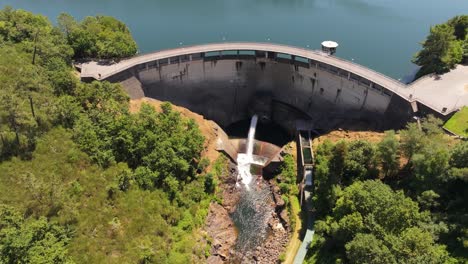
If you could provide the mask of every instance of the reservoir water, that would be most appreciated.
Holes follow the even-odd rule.
[[[46,15],[54,22],[59,13],[66,12],[78,19],[91,15],[101,14],[114,16],[126,23],[130,28],[142,53],[185,45],[230,41],[247,41],[272,42],[314,49],[318,49],[322,40],[335,40],[340,44],[337,56],[357,62],[395,78],[402,78],[415,70],[415,66],[411,62],[412,55],[420,48],[418,43],[425,39],[431,25],[441,23],[457,14],[468,14],[468,0],[296,0],[200,0],[196,1],[186,0],[98,0],[50,0],[46,1],[28,0],[0,0],[0,7],[7,5]]]

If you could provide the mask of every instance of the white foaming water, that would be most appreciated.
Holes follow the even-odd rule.
[[[253,151],[256,127],[258,118],[257,115],[254,115],[251,120],[248,136],[247,145],[247,153],[243,154],[239,153],[237,158],[238,170],[239,175],[243,184],[249,189],[249,185],[252,180],[252,175],[250,171],[251,164],[254,162],[253,157]]]
[[[248,136],[247,149],[247,155],[249,159],[252,159],[254,143],[256,127],[258,118],[257,115],[254,115],[251,120]]]

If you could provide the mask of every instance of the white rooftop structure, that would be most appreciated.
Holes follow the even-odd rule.
[[[322,51],[330,55],[334,55],[332,54],[336,53],[336,48],[338,47],[338,43],[333,41],[324,41],[321,43],[322,47]]]
[[[323,46],[329,48],[337,48],[339,46],[337,42],[331,41],[324,41],[320,44]]]

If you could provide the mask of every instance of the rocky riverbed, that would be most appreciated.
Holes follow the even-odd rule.
[[[238,252],[236,244],[239,233],[231,217],[235,210],[240,198],[241,191],[239,186],[236,186],[237,171],[235,163],[230,163],[226,172],[220,180],[220,188],[221,204],[213,202],[210,206],[209,213],[206,222],[205,228],[211,242],[210,256],[207,259],[207,263],[211,264],[232,263],[277,263],[280,255],[284,250],[289,240],[290,234],[289,220],[284,202],[281,198],[279,190],[275,185],[273,181],[266,181],[260,178],[256,179],[258,184],[269,189],[271,196],[267,205],[271,207],[268,211],[272,215],[267,218],[267,235],[263,242],[255,247],[250,249],[246,252]]]

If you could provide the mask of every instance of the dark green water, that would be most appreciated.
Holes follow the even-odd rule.
[[[349,59],[382,72],[395,78],[401,78],[411,73],[415,68],[410,61],[413,55],[419,48],[418,42],[422,41],[427,34],[430,26],[445,21],[456,14],[468,14],[468,0],[196,0],[92,0],[0,0],[0,6],[8,5],[44,14],[54,21],[60,12],[67,12],[80,19],[89,15],[102,14],[114,16],[128,24],[142,52],[147,52],[184,45],[228,41],[253,41],[282,43],[315,49],[319,48],[321,41],[331,39],[340,43],[337,56]]]

